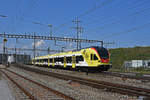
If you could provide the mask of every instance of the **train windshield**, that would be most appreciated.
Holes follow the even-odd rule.
[[[97,47],[96,49],[102,60],[103,59],[108,59],[109,57],[109,55],[108,50],[102,47]]]

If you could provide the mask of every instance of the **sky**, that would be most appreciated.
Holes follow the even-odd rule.
[[[48,36],[50,31],[48,24],[52,24],[52,30],[53,36],[66,37],[71,37],[76,38],[76,30],[73,28],[77,25],[71,21],[78,19],[82,22],[78,24],[83,27],[83,31],[79,38],[84,38],[96,40],[102,40],[106,43],[112,43],[114,44],[107,45],[103,45],[108,48],[130,47],[139,46],[150,46],[150,39],[149,41],[150,36],[149,32],[150,22],[150,0],[0,0],[0,15],[4,15],[8,17],[0,17],[0,33],[19,34],[31,34],[35,33],[37,35],[43,35]],[[37,48],[45,49],[49,47],[52,48],[57,49],[63,46],[68,46],[67,49],[76,48],[75,43],[71,43],[57,42],[58,47],[54,45],[54,41],[48,41],[36,40],[38,45],[37,44]],[[7,47],[29,48],[33,48],[33,40],[18,39],[18,40],[13,39],[9,39],[7,43]],[[82,44],[82,47],[92,45],[100,45],[98,44]],[[3,38],[0,38],[0,45],[2,49],[3,43]],[[34,24],[38,22],[40,24]]]

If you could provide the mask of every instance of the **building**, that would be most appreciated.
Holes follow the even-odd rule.
[[[7,63],[10,56],[13,58],[12,62],[15,63],[20,63],[27,64],[31,62],[31,58],[30,55],[22,54],[0,54],[0,64],[5,63]]]
[[[132,67],[136,67],[135,68],[144,66],[144,61],[142,60],[134,60],[130,61],[132,62]]]
[[[150,68],[150,60],[133,60],[131,61],[125,61],[124,63],[124,67],[127,68],[131,67],[134,68],[144,67],[145,68]]]

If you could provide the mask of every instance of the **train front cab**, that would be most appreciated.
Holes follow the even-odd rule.
[[[103,71],[107,71],[111,66],[110,61],[110,55],[107,49],[106,49],[102,47],[93,47],[91,48],[90,48],[86,50],[83,51],[83,54],[86,61],[88,65],[88,69],[91,70]]]

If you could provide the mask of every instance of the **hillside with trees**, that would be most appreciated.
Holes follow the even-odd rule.
[[[123,48],[111,49],[109,50],[111,55],[111,61],[114,69],[115,68],[121,68],[123,65],[124,61],[139,60],[150,60],[150,47],[136,47],[132,48]]]

